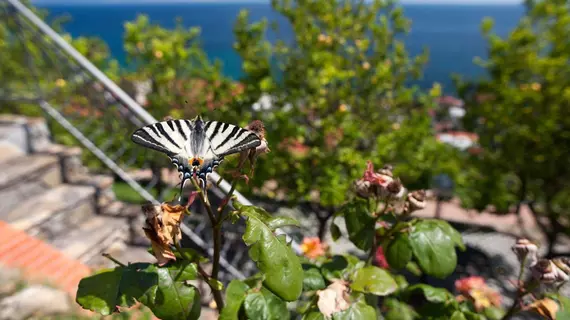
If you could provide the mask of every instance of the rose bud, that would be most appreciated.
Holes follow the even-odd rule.
[[[536,264],[538,260],[537,256],[538,246],[527,239],[518,239],[516,243],[511,248],[517,257],[519,262],[527,261],[525,263],[528,267],[532,267]]]

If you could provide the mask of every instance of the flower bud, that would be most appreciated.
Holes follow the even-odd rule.
[[[527,261],[525,263],[528,267],[532,267],[536,264],[538,260],[537,256],[538,246],[527,239],[518,239],[516,243],[511,248],[517,257],[519,262]]]
[[[558,267],[553,261],[546,259],[540,259],[531,269],[532,274],[534,278],[546,284],[550,284],[564,282],[570,280],[570,276]]]

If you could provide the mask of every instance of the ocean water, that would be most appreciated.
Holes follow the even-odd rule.
[[[258,3],[254,4],[250,3],[215,4],[211,3],[187,4],[173,4],[113,4],[109,5],[87,4],[35,4],[50,11],[50,19],[56,16],[67,15],[72,19],[64,25],[64,30],[75,36],[97,36],[105,40],[109,46],[113,57],[124,63],[124,54],[122,44],[125,21],[134,20],[139,13],[147,14],[152,22],[158,23],[166,27],[174,27],[176,17],[182,18],[185,26],[200,26],[203,46],[211,59],[218,58],[223,62],[225,74],[235,79],[239,79],[241,72],[241,64],[239,56],[233,50],[233,25],[240,9],[249,9],[252,22],[265,17],[270,21],[276,21],[280,24],[286,25],[285,19],[272,10],[269,4]],[[404,38],[410,54],[418,54],[425,47],[429,48],[430,58],[424,72],[424,78],[417,83],[423,87],[430,87],[434,81],[443,84],[445,92],[454,92],[450,76],[453,72],[469,77],[485,76],[481,68],[473,63],[473,58],[477,56],[485,58],[486,44],[480,32],[480,23],[485,16],[495,19],[495,31],[500,35],[506,35],[516,24],[524,12],[524,7],[517,5],[404,5],[405,16],[412,20],[411,32]],[[279,36],[286,39],[292,36],[285,30]]]

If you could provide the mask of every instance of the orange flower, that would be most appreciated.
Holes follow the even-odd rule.
[[[456,290],[462,294],[458,298],[460,301],[468,299],[473,302],[477,311],[480,311],[491,306],[501,306],[501,297],[498,292],[488,286],[482,277],[472,276],[456,280],[455,284]]]
[[[301,245],[301,249],[306,257],[313,259],[317,258],[324,255],[325,253],[325,245],[321,243],[320,239],[317,237],[305,237],[302,244]]]
[[[455,281],[455,286],[456,290],[463,294],[465,294],[472,290],[472,289],[482,287],[486,285],[484,278],[477,276],[472,276],[470,277],[462,278]]]

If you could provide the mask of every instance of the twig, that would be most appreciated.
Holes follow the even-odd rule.
[[[520,304],[522,297],[527,294],[523,293],[522,283],[522,279],[524,274],[524,270],[526,263],[527,259],[526,255],[522,260],[520,264],[520,270],[519,272],[517,284],[518,284],[517,289],[517,294],[511,306],[508,310],[507,312],[501,320],[506,320],[514,314],[517,310],[517,308]]]
[[[230,189],[225,198],[222,202],[220,206],[217,211],[218,211],[218,215],[220,215],[224,212],[223,211],[228,204],[235,190],[237,183],[238,179],[236,179],[232,181],[232,183]]]
[[[122,267],[126,267],[127,265],[124,264],[113,257],[110,254],[106,253],[102,253],[102,256],[112,261],[118,265]]]

